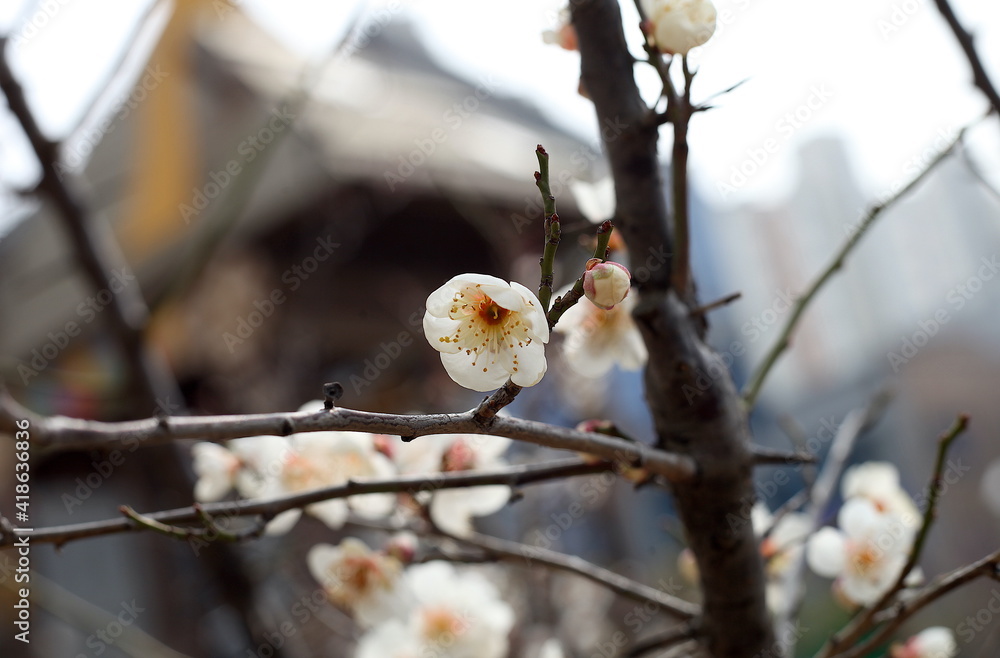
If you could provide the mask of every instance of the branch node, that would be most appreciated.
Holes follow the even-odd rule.
[[[323,384],[324,406],[325,410],[331,410],[336,406],[336,402],[340,400],[344,392],[343,386],[338,382],[332,382]]]

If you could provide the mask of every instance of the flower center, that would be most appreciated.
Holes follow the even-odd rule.
[[[424,634],[427,639],[437,643],[450,644],[466,630],[466,625],[460,617],[447,607],[440,606],[426,608],[423,612]]]
[[[854,565],[856,572],[862,575],[868,574],[880,561],[881,557],[881,551],[870,542],[866,542],[864,546],[854,554]]]
[[[489,297],[486,297],[479,305],[478,314],[482,321],[491,326],[502,324],[511,311],[501,307]]]

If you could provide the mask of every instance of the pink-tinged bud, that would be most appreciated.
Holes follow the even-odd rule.
[[[399,560],[404,565],[411,563],[413,561],[418,545],[418,539],[416,535],[407,531],[403,531],[395,534],[387,541],[383,548],[384,553]]]
[[[593,258],[588,261],[583,279],[586,297],[597,306],[604,310],[610,310],[625,299],[629,292],[631,284],[631,274],[625,267],[618,263]]]

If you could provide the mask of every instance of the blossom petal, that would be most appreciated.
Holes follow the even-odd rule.
[[[476,391],[483,392],[496,389],[503,385],[508,378],[508,373],[500,367],[472,367],[473,357],[463,352],[456,354],[441,353],[442,363],[450,377],[461,386]]]
[[[511,492],[509,487],[501,485],[493,485],[463,489],[442,490],[435,493],[430,505],[431,518],[437,526],[449,533],[460,536],[468,536],[472,531],[471,517],[490,515],[503,508],[509,500]]]
[[[517,282],[511,282],[510,287],[519,293],[522,301],[522,310],[525,320],[529,325],[532,336],[543,343],[549,341],[549,333],[548,322],[540,303],[534,293],[526,287]]]
[[[834,528],[824,527],[811,537],[807,545],[806,558],[811,569],[819,575],[830,578],[836,577],[843,572],[846,560],[846,538],[841,532]]]
[[[297,509],[291,509],[277,515],[265,526],[265,534],[270,535],[274,535],[287,534],[298,521],[301,515],[301,510]]]

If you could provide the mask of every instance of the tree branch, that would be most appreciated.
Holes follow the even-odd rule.
[[[246,500],[231,502],[203,503],[194,506],[139,515],[142,519],[127,518],[132,510],[122,512],[126,517],[76,524],[37,529],[28,534],[32,544],[51,543],[61,546],[69,541],[98,536],[143,530],[156,530],[181,539],[175,524],[204,524],[206,518],[260,516],[266,521],[285,511],[304,507],[317,502],[363,494],[395,492],[416,492],[500,484],[513,487],[556,479],[591,474],[614,470],[614,465],[607,462],[593,464],[576,459],[533,465],[522,465],[489,472],[470,472],[444,473],[431,476],[409,476],[385,480],[351,481],[343,484],[265,500]],[[13,545],[17,535],[7,531],[0,538],[0,548]]]
[[[488,555],[502,560],[519,561],[534,563],[581,576],[606,587],[619,595],[644,603],[651,603],[661,608],[670,615],[683,619],[690,619],[699,613],[700,607],[659,589],[640,583],[591,563],[577,556],[568,555],[540,547],[533,546],[476,533],[469,536],[457,536],[437,531],[442,535],[461,544],[481,549]]]
[[[657,153],[658,125],[638,90],[633,71],[634,59],[627,49],[618,0],[576,0],[570,4],[581,56],[582,83],[594,105],[615,183],[616,223],[632,253],[646,265],[633,271],[639,300],[634,316],[650,355],[645,375],[646,398],[653,417],[658,446],[690,457],[697,465],[697,478],[670,483],[688,542],[697,560],[704,602],[700,641],[715,658],[741,658],[763,654],[773,648],[773,633],[765,604],[763,565],[751,524],[728,525],[727,519],[741,514],[747,500],[754,500],[752,475],[754,463],[746,414],[723,359],[704,342],[705,317],[690,313],[694,304],[687,291],[671,287],[677,250],[667,209],[660,161]],[[664,86],[669,94],[669,76],[664,76]]]
[[[990,79],[975,48],[973,36],[962,27],[948,0],[935,0],[936,6],[945,19],[958,41],[972,68],[974,84],[984,93],[992,107],[992,111],[1000,115],[1000,96]]]
[[[0,429],[13,430],[13,422],[18,416],[31,419],[31,440],[36,447],[59,450],[124,449],[167,443],[179,439],[196,439],[217,442],[238,438],[263,435],[286,436],[297,433],[334,430],[367,432],[400,436],[407,440],[424,435],[441,434],[489,434],[534,443],[552,448],[577,451],[635,467],[641,467],[672,480],[690,480],[695,474],[694,462],[688,457],[602,434],[559,427],[535,421],[499,416],[483,420],[477,419],[476,411],[454,414],[403,415],[368,412],[339,408],[328,410],[246,415],[185,417],[163,417],[121,422],[99,422],[59,416],[44,418],[10,407],[11,400],[0,395]]]
[[[133,384],[139,390],[144,402],[151,409],[170,400],[179,402],[181,398],[175,382],[158,364],[143,343],[143,334],[148,318],[148,310],[137,285],[112,286],[109,277],[113,270],[108,252],[109,236],[96,234],[97,228],[88,216],[86,206],[77,194],[60,176],[57,167],[59,160],[59,146],[44,135],[34,118],[20,85],[9,66],[6,55],[7,37],[0,39],[0,87],[5,95],[9,106],[29,140],[43,172],[39,187],[54,203],[63,226],[74,247],[73,251],[80,267],[94,290],[115,291],[109,297],[107,316],[125,357]]]

